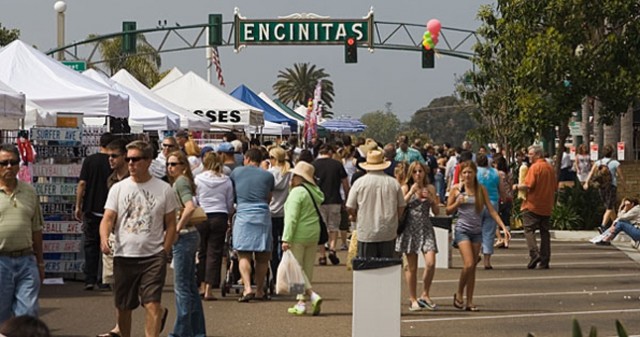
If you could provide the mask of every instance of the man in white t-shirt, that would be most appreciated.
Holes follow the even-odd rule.
[[[146,311],[145,336],[159,336],[161,329],[161,322],[166,320],[167,309],[161,308],[161,296],[165,281],[167,257],[176,238],[176,217],[177,199],[174,191],[169,184],[151,175],[149,170],[153,157],[153,149],[147,142],[135,141],[128,144],[125,161],[128,165],[130,176],[116,184],[110,189],[105,207],[105,213],[100,227],[101,247],[104,254],[112,253],[107,239],[113,228],[115,233],[114,272],[114,294],[117,312],[117,319],[121,337],[131,337],[131,311],[139,306],[141,301]]]

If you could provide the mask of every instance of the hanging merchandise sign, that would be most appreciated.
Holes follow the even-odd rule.
[[[45,221],[43,228],[43,234],[82,234],[83,232],[81,227],[83,223],[75,221]]]
[[[32,166],[33,174],[34,176],[53,177],[79,177],[81,169],[81,164],[70,164],[66,165],[62,164],[35,164]]]
[[[45,202],[41,202],[41,208],[43,214],[73,214],[74,210],[74,204],[70,203],[63,203]]]
[[[355,37],[359,45],[365,45],[372,49],[373,43],[373,33],[374,23],[372,10],[364,19],[335,19],[310,13],[297,13],[275,19],[248,19],[240,15],[237,9],[234,20],[235,40],[235,50],[247,45],[343,45],[347,37]]]
[[[45,260],[45,273],[83,273],[84,261],[82,260]]]
[[[53,195],[64,196],[75,196],[77,184],[58,184],[40,183],[36,183],[32,185],[35,189],[37,194],[41,196],[49,196]]]
[[[75,141],[80,142],[82,138],[82,130],[79,128],[31,128],[31,137],[36,140],[43,141]]]
[[[82,240],[43,240],[43,253],[77,253],[81,251],[82,244]]]
[[[84,158],[93,153],[92,152],[89,147],[81,146],[74,146],[52,145],[35,145],[34,149],[38,155],[47,158]]]
[[[598,160],[599,150],[598,144],[591,144],[590,149],[590,158],[593,162],[594,161]]]
[[[623,142],[618,142],[617,145],[617,160],[620,161],[624,161],[625,159],[625,143]]]

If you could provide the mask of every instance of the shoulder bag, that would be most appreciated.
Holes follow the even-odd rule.
[[[318,245],[322,245],[328,242],[328,234],[327,227],[322,217],[318,207],[314,198],[310,191],[303,183],[301,186],[308,192],[310,197],[312,201],[317,214],[319,218],[320,230],[320,238],[318,242]]]

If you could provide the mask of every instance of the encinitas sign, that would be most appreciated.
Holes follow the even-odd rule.
[[[372,11],[364,19],[332,19],[310,13],[294,14],[276,19],[263,19],[251,20],[243,17],[236,11],[234,22],[235,36],[235,46],[236,50],[248,45],[342,45],[347,37],[354,37],[360,45],[372,46],[373,31],[374,24]]]

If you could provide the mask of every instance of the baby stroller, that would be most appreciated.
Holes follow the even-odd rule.
[[[224,297],[233,291],[236,294],[241,294],[244,288],[239,269],[239,260],[237,252],[233,249],[232,242],[232,236],[230,232],[226,235],[225,244],[227,248],[227,254],[226,273],[221,288],[221,296]],[[267,273],[264,286],[265,288],[265,293],[271,296],[274,294],[275,290],[274,282],[272,282],[272,273],[269,266]],[[252,261],[252,270],[251,277],[252,289],[256,288],[254,276],[254,261]]]

